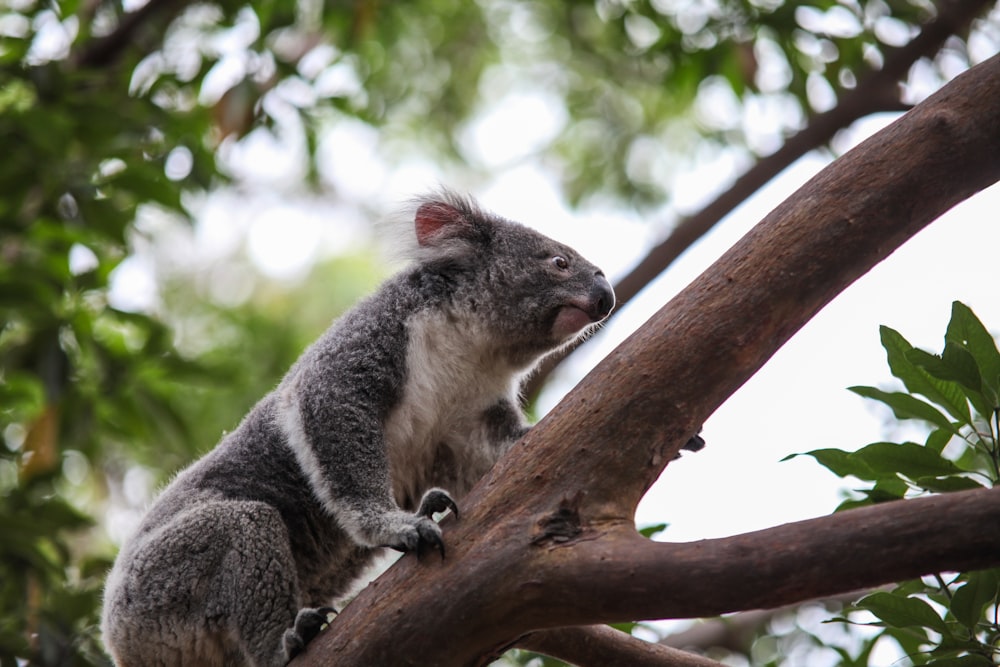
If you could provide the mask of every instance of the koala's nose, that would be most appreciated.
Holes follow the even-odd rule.
[[[612,288],[610,284],[602,273],[598,272],[595,276],[594,282],[591,289],[591,304],[593,305],[594,313],[597,317],[594,319],[603,319],[610,313],[615,304],[615,296]]]

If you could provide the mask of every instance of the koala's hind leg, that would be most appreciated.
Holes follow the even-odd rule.
[[[108,622],[105,635],[120,667],[283,667],[321,630],[331,609],[301,609],[300,588],[286,528],[277,510],[265,503],[214,499],[201,502],[194,509],[181,513],[136,549],[113,600],[125,622]]]
[[[229,509],[227,519],[234,530],[231,546],[224,563],[228,588],[235,593],[234,617],[230,629],[238,636],[242,650],[254,667],[278,667],[284,665],[304,648],[329,621],[334,612],[332,608],[300,608],[301,598],[296,571],[285,526],[275,508],[259,503],[241,503],[238,510]]]
[[[284,634],[294,626],[300,603],[299,585],[285,526],[277,510],[263,503],[217,499],[197,499],[188,510],[180,511],[136,536],[118,561],[109,577],[103,622],[104,640],[119,665],[126,667],[175,667],[179,665],[277,667],[285,665],[289,658]]]
[[[284,635],[284,650],[289,659],[295,657],[332,619],[336,612],[332,607],[321,607],[319,608],[301,608],[296,616],[294,626],[286,631]]]

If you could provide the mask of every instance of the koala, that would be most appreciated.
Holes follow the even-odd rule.
[[[528,228],[485,211],[470,199],[446,190],[415,200],[405,219],[412,263],[341,317],[300,357],[287,374],[212,451],[178,474],[161,493],[121,551],[107,579],[102,618],[104,642],[119,667],[198,665],[275,667],[286,664],[325,626],[332,607],[384,548],[420,553],[446,551],[440,528],[431,516],[449,510],[458,517],[457,501],[528,428],[518,405],[518,384],[542,356],[572,341],[606,318],[616,302],[613,291],[603,272],[570,248]]]

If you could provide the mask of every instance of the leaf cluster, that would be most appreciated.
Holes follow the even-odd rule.
[[[880,335],[892,375],[902,382],[904,391],[889,391],[867,386],[851,387],[851,391],[887,406],[896,418],[926,425],[928,432],[925,442],[876,442],[851,453],[837,449],[816,450],[805,453],[842,478],[851,477],[870,483],[840,505],[840,510],[917,495],[996,486],[1000,477],[997,443],[1000,424],[1000,354],[991,333],[965,304],[954,302],[941,354],[934,354],[911,346],[900,333],[883,326]],[[857,612],[866,612],[877,619],[866,624],[882,629],[864,641],[860,652],[854,656],[839,648],[844,665],[865,665],[876,642],[885,637],[895,640],[913,664],[943,667],[993,665],[1000,659],[1000,623],[997,616],[1000,599],[1000,570],[942,575],[902,583],[890,590],[872,592],[847,609],[848,614],[835,620],[860,624]]]
[[[890,25],[897,33],[912,34],[926,17],[926,5],[914,2],[767,2],[759,0],[730,0],[702,4],[657,2],[530,2],[531,13],[550,38],[530,52],[542,60],[563,61],[570,70],[546,78],[563,96],[572,120],[553,145],[565,170],[565,187],[575,200],[599,188],[640,203],[659,202],[667,197],[672,168],[667,158],[653,154],[649,146],[669,146],[678,170],[689,142],[709,140],[728,150],[741,148],[750,155],[770,153],[784,137],[798,129],[806,117],[829,108],[843,91],[854,87],[861,76],[880,65],[888,48],[885,28]],[[769,109],[768,118],[776,122],[773,137],[759,138],[761,122],[751,123],[745,114],[754,109]],[[535,61],[528,69],[546,71]],[[888,104],[899,107],[899,100],[886,100]]]
[[[101,583],[108,562],[83,541],[93,521],[62,494],[68,483],[63,466],[67,455],[82,463],[94,486],[101,485],[93,467],[142,441],[165,463],[184,457],[186,426],[174,400],[177,384],[205,372],[198,364],[175,353],[169,328],[152,316],[120,310],[109,303],[108,284],[126,255],[139,207],[154,205],[184,216],[181,190],[205,187],[216,175],[211,151],[199,141],[206,115],[198,110],[175,114],[145,98],[128,96],[129,69],[113,67],[95,71],[72,66],[68,50],[88,37],[90,24],[79,17],[92,8],[104,13],[112,4],[25,3],[6,6],[1,17],[5,28],[0,40],[0,141],[7,149],[0,167],[0,534],[0,665],[26,660],[39,665],[107,664],[95,635]],[[186,173],[168,179],[165,169],[171,154],[182,146],[192,160]]]

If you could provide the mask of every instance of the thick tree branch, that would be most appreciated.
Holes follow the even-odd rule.
[[[862,118],[881,111],[902,110],[899,94],[900,85],[916,61],[936,53],[950,36],[961,32],[988,7],[994,5],[994,0],[948,0],[938,3],[939,13],[907,44],[900,48],[887,50],[882,68],[861,77],[855,88],[840,91],[838,104],[827,112],[811,116],[805,128],[789,138],[776,152],[759,160],[727,189],[701,210],[679,222],[666,239],[651,249],[643,259],[614,286],[619,308],[659,275],[685,251],[741,203],[802,156],[829,143],[836,133]],[[532,398],[537,395],[551,371],[577,347],[571,346],[549,356],[532,376],[524,389],[525,396]]]
[[[542,573],[550,597],[559,615],[565,620],[568,608],[581,610],[581,619],[610,621],[625,618],[684,618],[713,616],[732,611],[775,607],[948,570],[969,571],[1000,564],[1000,488],[964,492],[882,504],[731,537],[687,543],[655,543],[622,526],[588,528],[571,541],[548,548],[569,550],[573,568],[553,568]]]
[[[442,665],[474,664],[478,657],[536,628],[677,615],[704,615],[768,605],[779,605],[942,569],[972,568],[1000,562],[996,492],[983,492],[907,502],[815,520],[829,556],[818,562],[807,561],[791,539],[802,535],[785,526],[762,536],[686,545],[648,544],[634,533],[633,514],[640,497],[706,418],[828,301],[950,207],[1000,179],[1000,55],[964,73],[907,114],[830,165],[780,206],[610,355],[488,473],[463,502],[462,522],[446,522],[447,562],[406,557],[360,594],[299,660],[298,665],[321,664],[326,654],[342,665],[403,664]],[[940,545],[931,532],[914,532],[929,521],[929,510],[915,522],[913,512],[925,509],[978,514],[979,522]],[[705,545],[721,550],[702,591],[680,594],[661,579],[648,580],[668,556],[678,566],[665,575],[679,580],[705,568]],[[882,512],[900,514],[872,531],[864,523]],[[611,576],[632,581],[625,590],[604,586]],[[725,591],[742,578],[746,586],[728,597]],[[621,546],[636,547],[633,559],[623,556]],[[925,539],[933,548],[916,548]]]
[[[723,667],[721,663],[696,654],[663,645],[643,641],[607,626],[597,625],[557,628],[531,632],[517,642],[518,647],[554,657],[579,667]]]

